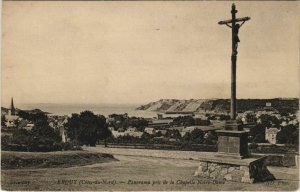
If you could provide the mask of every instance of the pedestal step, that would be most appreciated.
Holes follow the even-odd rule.
[[[214,160],[212,160],[216,162],[206,161],[201,161],[199,166],[194,175],[195,176],[204,177],[216,180],[222,180],[239,182],[246,183],[251,183],[264,181],[275,180],[274,175],[270,173],[264,163],[265,158],[255,160],[250,163],[246,160],[240,160],[240,162],[232,163],[229,164],[224,162],[219,163]]]
[[[225,130],[242,130],[242,124],[238,122],[235,120],[228,120],[227,122],[226,120],[225,126]]]

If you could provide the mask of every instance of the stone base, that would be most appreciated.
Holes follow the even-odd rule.
[[[227,156],[229,158],[235,158],[240,159],[245,158],[249,156],[248,149],[248,132],[244,131],[240,131],[222,130],[217,130],[216,132],[218,136],[218,154],[223,156]]]
[[[239,121],[238,123],[237,120],[227,120],[225,124],[225,130],[231,130],[242,131],[243,129],[242,125]]]
[[[230,154],[232,153],[217,152],[215,156],[217,157],[224,158],[239,159],[243,159],[249,157],[249,154],[243,155],[243,156],[239,154],[234,153]]]
[[[194,176],[198,176],[203,177],[219,180],[233,181],[237,182],[248,183],[259,182],[271,180],[275,180],[274,175],[270,173],[265,164],[265,159],[266,161],[267,156],[260,158],[248,158],[239,160],[237,159],[229,159],[217,157],[209,159],[204,158],[200,160],[200,165],[194,175]]]

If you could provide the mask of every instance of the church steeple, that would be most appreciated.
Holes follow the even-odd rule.
[[[11,99],[10,111],[11,115],[15,115],[15,109],[13,101],[13,96]]]

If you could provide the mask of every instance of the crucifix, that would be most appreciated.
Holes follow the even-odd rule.
[[[232,13],[232,19],[218,22],[218,24],[223,25],[225,25],[224,24],[232,29],[232,45],[231,64],[231,99],[230,114],[231,120],[236,120],[236,70],[237,50],[238,44],[240,41],[238,34],[240,28],[246,21],[250,20],[250,17],[236,18],[236,13],[238,12],[236,9],[235,4],[232,4],[231,15]]]

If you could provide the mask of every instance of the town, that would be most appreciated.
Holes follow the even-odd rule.
[[[126,114],[112,114],[105,118],[105,123],[104,127],[109,130],[105,137],[100,136],[96,139],[94,144],[101,145],[105,145],[106,147],[121,148],[161,149],[176,150],[213,151],[217,151],[217,136],[215,131],[224,129],[225,123],[231,117],[226,113],[217,113],[205,112],[199,113],[190,112],[162,113],[158,112],[156,117],[151,118],[135,117],[131,117]],[[39,109],[23,111],[15,107],[12,99],[9,109],[2,108],[2,115],[1,119],[2,125],[2,150],[40,151],[63,150],[64,146],[73,147],[83,145],[91,145],[83,140],[78,142],[78,137],[74,137],[73,130],[68,123],[72,118],[67,115],[60,116],[38,110]],[[238,113],[237,118],[243,125],[243,129],[249,132],[248,139],[248,143],[249,147],[252,152],[266,153],[282,153],[293,152],[297,157],[298,153],[299,122],[297,118],[299,111],[295,113],[281,111],[281,114],[276,108],[272,107],[272,103],[267,103],[256,111],[246,111]],[[42,143],[37,143],[38,147],[28,147],[34,143],[27,143],[32,140],[25,139],[25,135],[30,135],[34,130],[35,124],[39,122],[46,117],[46,126],[53,130],[53,135],[57,134],[60,138],[55,140],[51,147],[42,146]]]

